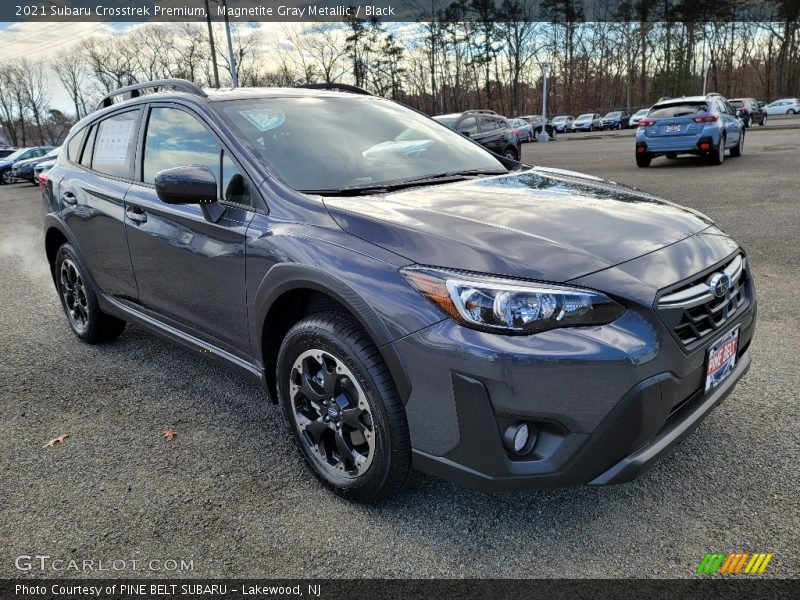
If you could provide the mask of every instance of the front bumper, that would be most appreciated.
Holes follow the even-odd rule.
[[[656,317],[628,309],[615,323],[600,327],[555,330],[527,337],[496,336],[467,329],[447,320],[396,342],[410,375],[413,390],[406,407],[412,439],[415,468],[484,491],[612,484],[631,480],[642,473],[699,425],[703,418],[728,395],[750,366],[748,349],[755,327],[755,303],[724,330],[740,327],[739,352],[734,372],[722,385],[704,394],[705,349],[725,333],[721,332],[687,355]],[[503,446],[501,433],[507,425],[520,421],[535,423],[540,437],[530,456],[514,457]]]

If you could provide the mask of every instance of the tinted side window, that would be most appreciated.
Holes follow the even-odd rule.
[[[92,158],[92,169],[101,173],[117,177],[127,178],[131,176],[132,156],[136,138],[135,133],[138,111],[129,111],[108,118],[100,122],[97,129]]]
[[[92,126],[88,136],[87,142],[83,150],[80,160],[81,165],[87,168],[91,168],[91,160],[92,152],[96,135],[97,126]]]
[[[86,128],[83,128],[73,136],[67,145],[66,150],[66,154],[69,161],[77,161],[79,158],[79,154],[84,137],[86,132]]]
[[[495,130],[498,128],[497,120],[492,117],[481,116],[479,121],[480,125],[480,130],[483,132]]]
[[[243,176],[236,165],[230,157],[223,150],[222,167],[222,198],[230,202],[247,205],[252,205],[249,187],[246,177]]]
[[[154,183],[156,173],[165,169],[181,166],[200,165],[208,167],[219,181],[221,147],[200,121],[188,113],[178,109],[170,108],[156,107],[151,110],[147,128],[143,161],[143,182]]]
[[[473,135],[477,133],[478,129],[477,120],[475,117],[466,117],[458,124],[457,129],[459,133],[468,133],[469,135]]]

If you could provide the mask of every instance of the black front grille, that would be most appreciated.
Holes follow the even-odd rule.
[[[715,333],[750,307],[752,299],[752,283],[748,270],[746,260],[742,259],[742,268],[736,279],[731,281],[730,290],[721,298],[713,297],[701,303],[686,301],[687,306],[658,304],[658,312],[661,318],[672,331],[676,337],[688,350],[700,344],[706,337]],[[665,291],[661,298],[704,284],[716,272],[721,272],[734,262],[730,260],[725,263],[677,285]]]

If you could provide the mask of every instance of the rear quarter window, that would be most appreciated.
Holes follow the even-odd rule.
[[[75,134],[70,140],[66,147],[66,153],[67,159],[75,163],[79,158],[81,147],[87,128],[83,128]]]

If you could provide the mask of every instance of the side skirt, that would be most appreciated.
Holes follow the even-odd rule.
[[[267,389],[263,367],[244,359],[141,312],[105,294],[98,294],[99,303],[102,311],[126,321],[133,323],[162,338],[197,353],[214,362],[239,373],[248,379]]]

